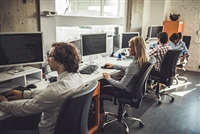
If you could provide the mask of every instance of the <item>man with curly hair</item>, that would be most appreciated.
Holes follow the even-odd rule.
[[[51,49],[47,55],[47,60],[52,71],[57,71],[58,75],[57,82],[51,83],[44,89],[24,90],[26,91],[12,90],[8,91],[5,96],[0,96],[0,108],[3,112],[17,116],[26,116],[41,113],[41,117],[40,121],[36,130],[7,130],[3,133],[11,132],[15,133],[38,134],[50,134],[54,133],[55,124],[57,119],[58,113],[63,102],[66,97],[75,92],[82,89],[85,85],[83,80],[77,72],[79,67],[80,59],[77,48],[71,43],[59,42],[52,45]],[[21,101],[14,101],[13,103],[9,103],[9,100],[17,100],[22,99]]]

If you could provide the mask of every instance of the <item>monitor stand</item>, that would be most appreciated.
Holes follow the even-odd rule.
[[[99,54],[95,54],[97,55],[90,55],[89,58],[89,63],[92,64],[101,64],[102,60],[102,56]]]
[[[90,55],[89,58],[89,63],[91,64],[95,63],[96,55]]]

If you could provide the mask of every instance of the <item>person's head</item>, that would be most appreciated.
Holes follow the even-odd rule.
[[[158,42],[162,44],[166,44],[168,40],[168,34],[165,32],[159,32],[157,35]]]
[[[179,37],[179,40],[183,39],[182,38],[182,33],[180,32],[177,33]]]
[[[146,44],[143,38],[139,36],[136,36],[132,38],[129,40],[129,49],[128,47],[129,55],[132,56],[136,56],[134,57],[138,58],[138,62],[140,67],[142,67],[143,64],[148,61],[148,56],[146,50]]]
[[[170,39],[169,37],[170,41],[174,43],[175,45],[179,40],[179,35],[177,33],[173,33],[170,37]]]
[[[48,53],[47,55],[48,59],[47,62],[48,60],[49,65],[53,71],[57,71],[61,68],[64,67],[64,71],[68,71],[70,73],[76,73],[79,67],[79,64],[81,60],[77,49],[72,43],[59,42],[57,43],[52,44],[52,48],[51,49]]]

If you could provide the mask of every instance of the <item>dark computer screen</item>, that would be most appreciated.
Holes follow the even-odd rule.
[[[158,33],[163,31],[163,26],[151,25],[153,26],[149,26],[148,28],[147,37],[150,38],[157,38],[157,35]]]
[[[41,63],[44,61],[43,48],[42,32],[37,32],[33,33],[0,33],[0,58],[1,56],[0,63],[0,67],[12,66],[19,65],[33,64],[37,63]]]
[[[92,55],[97,54],[106,53],[106,44],[107,40],[106,42],[107,38],[106,33],[100,33],[98,34],[85,34],[81,35],[82,45],[83,56]]]
[[[129,41],[132,37],[137,36],[139,36],[139,32],[130,32],[126,33],[122,33],[122,48],[128,48],[129,46]]]
[[[120,48],[120,34],[116,35],[114,35],[113,38],[113,51],[114,53],[118,51]]]

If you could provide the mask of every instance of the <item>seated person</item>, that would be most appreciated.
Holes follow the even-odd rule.
[[[164,57],[164,56],[168,50],[172,49],[171,47],[167,45],[168,38],[168,34],[165,32],[160,32],[159,34],[158,32],[157,38],[158,42],[158,46],[157,46],[148,53],[149,56],[154,56],[156,58],[156,62],[154,67],[151,72],[151,75],[156,74],[160,71],[160,66],[162,61]],[[151,89],[152,88],[151,85],[152,84],[151,80],[148,80],[148,87],[149,85]]]
[[[185,60],[188,55],[189,57],[189,52],[185,44],[186,43],[182,41],[182,36],[181,32],[177,33],[173,33],[170,37],[170,43],[169,41],[168,46],[171,46],[173,50],[174,49],[182,49],[182,51],[180,55],[181,59],[180,57],[180,62],[184,62],[184,60]]]
[[[129,66],[114,65],[109,63],[106,63],[107,68],[112,68],[124,71],[124,74],[120,80],[113,79],[109,74],[105,72],[102,74],[105,79],[100,80],[101,84],[101,88],[100,93],[112,95],[117,91],[109,90],[104,90],[102,87],[107,84],[110,84],[115,86],[116,87],[120,88],[120,90],[118,92],[121,97],[126,96],[124,97],[132,96],[131,93],[131,89],[127,88],[131,86],[128,85],[133,83],[129,81],[137,75],[144,63],[145,63],[150,60],[150,62],[155,63],[155,58],[153,57],[148,58],[150,57],[147,54],[146,49],[146,45],[142,37],[137,36],[130,39],[129,44],[129,49],[128,47],[129,55],[132,56],[133,56],[133,60],[129,65]],[[104,114],[104,107],[103,102],[101,99],[100,106],[100,112],[103,116]]]
[[[53,134],[58,114],[58,113],[65,98],[71,94],[79,90],[83,89],[84,85],[85,85],[83,80],[77,72],[79,67],[80,59],[78,52],[76,48],[73,44],[69,43],[59,42],[61,43],[54,43],[51,48],[51,49],[47,55],[48,59],[47,60],[50,67],[52,71],[57,71],[58,75],[58,79],[57,82],[51,83],[44,89],[25,90],[24,92],[17,90],[11,90],[6,93],[5,96],[0,96],[0,110],[6,113],[11,114],[17,116],[25,116],[40,113],[42,113],[40,121],[36,130],[5,130],[0,134],[9,133],[14,133],[12,134],[20,133],[33,134],[31,133],[38,134]],[[14,100],[21,99],[24,98],[24,100],[13,102],[15,103],[9,103],[8,100]]]

